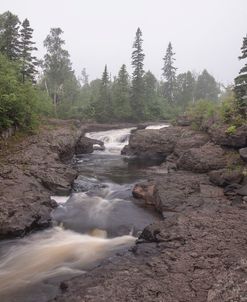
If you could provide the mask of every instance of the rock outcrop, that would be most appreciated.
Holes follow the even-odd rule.
[[[57,204],[49,198],[52,195],[68,195],[71,190],[71,185],[73,181],[77,176],[77,172],[71,168],[68,162],[73,156],[78,149],[81,153],[90,149],[92,152],[94,142],[89,139],[84,140],[83,136],[85,128],[80,128],[78,124],[73,121],[64,122],[57,121],[56,123],[43,128],[40,133],[26,138],[17,144],[11,141],[7,142],[9,145],[3,150],[0,159],[0,191],[2,194],[0,197],[0,238],[4,238],[16,236],[21,236],[33,229],[41,228],[49,226],[51,222],[51,218],[50,213]]]

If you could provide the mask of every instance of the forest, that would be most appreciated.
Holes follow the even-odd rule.
[[[236,77],[233,85],[226,87],[220,83],[205,69],[199,74],[189,71],[177,74],[176,55],[171,42],[168,45],[160,62],[161,80],[157,79],[151,71],[144,69],[145,55],[143,48],[143,35],[141,29],[137,29],[133,41],[131,58],[132,74],[128,73],[126,65],[120,66],[118,74],[113,77],[105,64],[102,68],[102,78],[89,81],[89,76],[85,67],[83,67],[80,76],[76,75],[68,52],[63,39],[63,30],[59,28],[51,28],[44,42],[46,53],[42,59],[35,56],[37,49],[33,40],[33,30],[28,19],[20,20],[17,15],[7,11],[0,15],[0,131],[13,127],[23,130],[35,129],[43,117],[54,117],[64,119],[77,119],[87,122],[133,122],[171,120],[182,114],[188,114],[196,117],[200,127],[200,119],[217,114],[220,120],[229,124],[229,127],[237,127],[246,121],[247,107],[247,63],[245,63]],[[239,59],[243,60],[247,58],[247,36],[244,37]]]

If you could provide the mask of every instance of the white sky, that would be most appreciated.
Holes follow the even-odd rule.
[[[112,75],[116,75],[123,62],[129,67],[131,73],[130,62],[133,42],[136,30],[139,25],[143,33],[145,58],[145,70],[150,69],[159,80],[160,77],[164,54],[170,40],[176,53],[176,66],[179,72],[190,70],[198,72],[205,68],[215,76],[217,80],[227,84],[231,83],[238,72],[243,63],[238,61],[243,38],[247,33],[247,0],[101,0],[0,0],[0,14],[7,10],[18,15],[21,21],[27,17],[34,31],[34,40],[39,48],[38,57],[44,55],[43,42],[51,27],[61,27],[64,32],[64,38],[66,42],[66,48],[70,53],[73,66],[78,75],[84,66],[90,76],[90,80],[100,77],[106,63]]]

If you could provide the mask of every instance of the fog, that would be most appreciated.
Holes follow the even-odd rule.
[[[150,69],[159,80],[161,75],[162,61],[169,41],[171,41],[176,55],[176,66],[179,72],[190,70],[198,72],[205,68],[218,80],[226,84],[232,83],[234,77],[238,74],[241,64],[238,60],[242,39],[246,34],[247,0],[177,0],[173,1],[161,0],[75,0],[66,1],[52,0],[35,1],[31,0],[0,0],[0,13],[8,10],[18,15],[21,20],[28,18],[34,31],[34,39],[39,49],[38,54],[40,58],[44,53],[43,42],[51,27],[61,27],[64,32],[64,38],[73,63],[73,67],[78,75],[84,66],[90,76],[90,80],[101,76],[105,63],[113,76],[124,62],[131,73],[130,61],[132,49],[132,45],[137,27],[139,26],[143,32],[145,59],[145,70]]]

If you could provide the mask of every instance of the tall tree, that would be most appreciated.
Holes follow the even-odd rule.
[[[57,105],[61,100],[61,96],[63,92],[65,81],[69,79],[74,76],[74,72],[73,72],[69,54],[67,50],[63,49],[65,42],[61,37],[63,31],[59,28],[51,28],[50,33],[46,38],[44,42],[44,46],[48,50],[44,57],[44,79],[46,88],[50,96],[52,97],[55,110],[55,114]]]
[[[20,51],[20,39],[19,41],[20,35],[19,31],[20,23],[19,18],[15,15],[8,11],[0,15],[0,52],[5,55],[6,55],[8,59],[12,60],[16,60],[19,59]]]
[[[144,99],[145,101],[145,115],[146,119],[150,120],[154,120],[160,117],[161,115],[162,114],[158,96],[158,82],[154,75],[149,71],[147,71],[144,75],[144,84],[145,90],[144,88],[145,95]]]
[[[142,33],[140,29],[141,28],[138,28],[136,33],[135,40],[133,46],[134,49],[132,53],[132,66],[134,70],[133,69],[132,80],[132,94],[131,98],[132,100],[131,104],[133,113],[133,118],[136,120],[143,120],[144,118],[144,106],[143,101],[144,83],[143,79],[144,71],[143,67],[144,63],[144,58],[145,56],[142,47],[143,40],[142,37]]]
[[[107,69],[107,65],[105,65],[105,66],[100,85],[99,96],[95,105],[96,115],[97,120],[101,122],[112,120],[113,114],[113,110],[111,102],[110,87],[110,81],[109,74]]]
[[[218,96],[220,92],[219,86],[218,84],[212,75],[210,75],[206,69],[198,76],[198,78],[196,83],[195,92],[195,98],[196,100],[203,99],[209,100],[216,101],[218,100]]]
[[[29,20],[25,19],[22,24],[22,28],[20,32],[21,39],[20,44],[20,50],[21,68],[22,80],[24,83],[26,79],[29,79],[35,82],[35,76],[37,72],[37,68],[38,62],[36,57],[32,55],[33,51],[36,51],[37,49],[38,48],[34,47],[35,42],[32,41],[32,38],[33,30],[30,26]]]
[[[81,79],[80,79],[82,83],[82,86],[88,86],[89,84],[89,75],[87,73],[86,68],[83,68],[81,72]]]
[[[183,107],[184,110],[190,101],[191,103],[194,99],[195,83],[195,79],[191,72],[189,70],[188,72],[179,74],[177,77],[177,81],[176,88],[177,86],[176,93],[176,102]]]
[[[164,96],[168,101],[171,105],[174,101],[174,99],[176,84],[176,69],[178,69],[173,66],[175,60],[174,56],[175,54],[173,51],[172,45],[170,41],[169,43],[166,51],[166,55],[163,59],[164,61],[164,65],[162,69],[163,70],[163,74],[162,74],[165,80],[164,87]]]
[[[235,79],[235,85],[234,90],[238,101],[238,105],[240,113],[247,117],[247,61],[244,66],[241,69],[238,76]],[[242,55],[238,57],[240,58],[238,59],[242,60],[247,58],[247,34],[243,39],[243,43],[241,49]]]
[[[125,64],[123,64],[120,69],[118,76],[114,81],[113,88],[113,99],[114,117],[122,121],[129,121],[131,117],[130,96],[130,91],[129,76]]]

